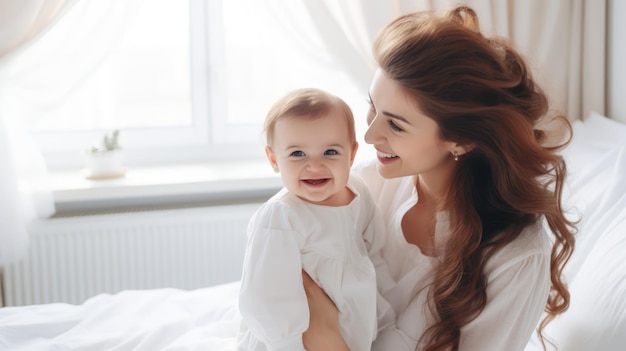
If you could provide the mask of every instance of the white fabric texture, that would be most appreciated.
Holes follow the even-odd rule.
[[[9,60],[37,37],[42,35],[56,21],[63,16],[64,12],[70,9],[76,1],[74,0],[50,0],[46,1],[38,0],[2,0],[0,3],[0,35],[0,66]]]
[[[28,242],[27,223],[36,217],[46,218],[54,215],[55,209],[51,191],[43,186],[48,172],[43,156],[26,128],[26,118],[40,118],[46,112],[56,108],[59,102],[68,97],[70,91],[79,90],[94,68],[118,41],[124,27],[132,18],[140,0],[124,0],[100,2],[89,2],[73,0],[28,1],[2,0],[0,4],[0,62],[0,163],[4,165],[4,172],[0,173],[0,189],[4,195],[0,199],[0,241],[0,265],[16,261],[24,254]]]
[[[541,223],[526,228],[517,239],[494,255],[486,265],[485,274],[488,283],[487,290],[488,299],[486,307],[480,315],[461,330],[460,350],[481,350],[485,351],[512,350],[523,350],[541,316],[549,290],[549,269],[550,247],[549,239]],[[431,275],[439,259],[423,255],[417,246],[407,243],[401,229],[402,216],[418,201],[413,176],[386,180],[379,175],[373,161],[354,169],[364,180],[381,210],[386,228],[386,244],[381,251],[381,255],[388,265],[392,278],[398,283],[382,288],[384,299],[389,301],[398,317],[396,328],[388,328],[380,333],[371,350],[415,350],[422,335],[434,320],[427,302],[428,286],[432,279]],[[435,239],[439,245],[445,245],[449,224],[446,213],[440,213],[437,217]]]
[[[250,221],[248,231],[248,242],[244,261],[239,304],[243,318],[241,338],[242,350],[303,350],[302,333],[308,329],[309,310],[302,280],[302,268],[330,296],[340,311],[339,324],[343,336],[352,351],[368,351],[377,333],[377,289],[375,268],[368,255],[369,249],[382,246],[374,242],[374,238],[383,238],[375,231],[383,229],[376,213],[376,206],[364,184],[352,176],[348,185],[356,197],[348,205],[335,207],[318,205],[306,202],[284,189],[261,206]]]
[[[7,307],[0,309],[0,351],[48,351],[52,350],[113,351],[232,351],[237,349],[236,338],[240,317],[237,307],[237,297],[239,281],[214,287],[188,291],[173,289],[165,289],[126,291],[114,295],[102,294],[94,297],[80,305],[60,304],[35,305],[24,307]]]
[[[34,218],[37,212],[49,215],[54,212],[51,194],[45,193],[35,197],[32,190],[18,181],[25,176],[37,176],[45,173],[45,166],[40,154],[34,147],[23,127],[20,118],[11,114],[6,107],[12,101],[2,92],[9,90],[7,78],[3,76],[10,64],[39,37],[46,33],[48,29],[67,13],[76,0],[52,0],[48,1],[32,0],[1,0],[0,5],[0,162],[3,166],[3,170],[0,174],[0,209],[0,259],[0,266],[16,261],[22,257],[28,246],[27,222]]]

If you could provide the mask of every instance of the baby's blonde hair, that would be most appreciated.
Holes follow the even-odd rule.
[[[338,109],[345,118],[348,128],[349,137],[352,145],[356,143],[354,120],[353,114],[350,108],[344,100],[334,95],[319,89],[311,88],[304,88],[291,91],[273,104],[268,113],[265,120],[263,132],[265,133],[267,145],[271,146],[274,140],[274,127],[278,120],[287,117],[302,117],[314,119],[327,115],[334,109]]]

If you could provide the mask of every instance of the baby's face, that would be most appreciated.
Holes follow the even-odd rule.
[[[337,111],[333,111],[327,115],[313,119],[302,117],[292,117],[288,116],[278,120],[274,128],[274,142],[272,147],[266,149],[270,161],[280,173],[285,187],[292,193],[304,200],[315,204],[335,206],[344,205],[346,185],[349,177],[350,168],[356,152],[356,143],[353,145],[350,139],[346,119]]]

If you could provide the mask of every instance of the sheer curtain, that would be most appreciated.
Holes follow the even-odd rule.
[[[519,51],[526,57],[537,79],[547,92],[557,109],[573,120],[583,119],[592,112],[605,113],[605,44],[606,31],[605,24],[606,0],[558,0],[548,1],[538,0],[516,1],[466,0],[461,2],[469,5],[478,12],[481,28],[486,34],[508,37]],[[373,70],[370,52],[371,44],[378,30],[399,14],[414,11],[446,8],[460,2],[447,0],[399,0],[387,1],[365,0],[325,0],[311,1],[303,0],[291,2],[275,0],[271,4],[276,8],[277,17],[308,44],[320,42],[351,75],[357,85],[366,90]],[[292,9],[299,6],[306,8],[316,26],[316,33],[306,32],[299,24],[297,16],[292,16]],[[321,41],[315,40],[314,35],[321,37]]]
[[[35,145],[25,127],[27,118],[37,118],[73,91],[81,88],[95,68],[117,43],[139,7],[141,0],[84,1],[70,0],[0,0],[0,162],[4,165],[0,177],[0,216],[0,265],[15,261],[23,255],[28,245],[27,222],[38,217],[48,217],[54,214],[54,204],[50,190],[42,186],[47,170],[40,152]]]
[[[24,173],[36,174],[45,171],[42,158],[32,147],[28,142],[24,130],[14,127],[18,124],[2,109],[0,113],[0,161],[3,170],[0,174],[0,248],[0,265],[12,262],[21,257],[28,245],[28,236],[26,230],[26,222],[35,217],[35,211],[32,200],[27,198],[28,189],[20,188],[19,176]],[[35,41],[42,36],[74,5],[75,1],[55,0],[48,1],[36,0],[1,0],[0,5],[0,75],[13,61]],[[52,201],[48,198],[47,205],[42,205],[42,212],[53,213]],[[5,106],[7,98],[0,93],[0,106]],[[18,157],[16,153],[19,149],[21,155],[26,157]],[[2,79],[2,83],[5,87],[7,82]]]
[[[536,78],[549,95],[557,108],[573,120],[587,119],[592,111],[605,115],[606,47],[606,0],[504,1],[496,1],[475,0],[466,2],[475,7],[482,21],[482,27],[492,33],[510,38],[521,53],[528,58]]]

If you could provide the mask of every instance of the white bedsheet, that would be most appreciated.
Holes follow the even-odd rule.
[[[623,350],[626,343],[626,232],[626,125],[593,114],[585,123],[575,123],[575,139],[565,152],[570,174],[564,194],[565,208],[575,207],[583,216],[579,229],[577,248],[566,271],[572,297],[570,309],[547,327],[546,334],[559,345],[561,351],[600,350],[604,351]],[[97,295],[81,305],[55,304],[0,308],[0,350],[22,351],[55,350],[137,350],[141,351],[176,350],[234,350],[240,318],[237,308],[238,282],[191,291],[164,289],[140,291],[127,291],[113,295]],[[526,351],[542,350],[536,340],[531,340]]]
[[[0,350],[22,351],[75,350],[95,351],[110,350],[120,351],[135,350],[139,351],[176,350],[236,350],[235,344],[240,318],[236,305],[239,283],[235,282],[214,287],[188,291],[173,289],[162,289],[135,291],[125,291],[114,295],[102,294],[89,299],[83,305],[56,304],[36,305],[20,307],[8,307],[0,309]]]
[[[560,351],[626,351],[626,138],[626,125],[593,113],[584,123],[575,123],[575,138],[564,154],[568,164],[569,174],[564,195],[565,208],[572,208],[572,215],[583,215],[578,227],[576,249],[565,271],[571,295],[569,310],[548,325],[544,334],[557,343]],[[534,336],[525,351],[543,350]]]

